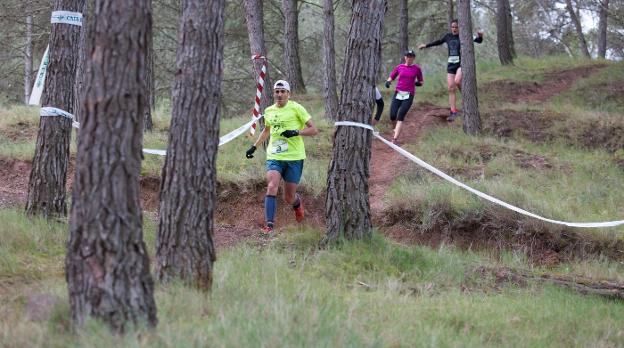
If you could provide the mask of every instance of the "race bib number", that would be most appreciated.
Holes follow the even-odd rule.
[[[449,56],[448,59],[448,63],[453,63],[451,64],[459,63],[460,61],[460,56]]]
[[[396,95],[396,99],[399,100],[404,100],[409,99],[410,95],[410,93],[405,91],[397,91]]]
[[[273,154],[277,154],[284,153],[288,151],[288,144],[286,140],[282,139],[278,139],[273,142],[272,145],[271,153]]]

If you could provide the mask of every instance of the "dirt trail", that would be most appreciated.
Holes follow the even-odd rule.
[[[245,192],[235,188],[220,188],[219,197],[219,204],[216,214],[215,242],[218,247],[231,246],[242,240],[256,239],[261,242],[257,232],[263,221],[263,210],[264,186],[259,186]],[[370,202],[374,219],[383,214],[385,207],[384,196],[396,175],[412,164],[403,157],[382,142],[373,139],[370,169]],[[499,81],[485,85],[484,90],[496,89],[508,95],[509,101],[517,102],[521,101],[542,102],[570,87],[576,79],[588,76],[598,70],[601,66],[582,67],[548,74],[543,84],[520,88],[515,83],[508,81]],[[31,162],[0,157],[0,208],[14,206],[23,207],[25,203]],[[426,127],[446,125],[447,108],[425,103],[421,103],[413,106],[406,118],[400,140],[400,144],[416,143]],[[141,180],[142,192],[142,205],[146,211],[155,212],[158,208],[159,178],[148,177]],[[316,197],[306,194],[304,199],[306,210],[306,223],[315,226],[324,226],[324,197]],[[291,209],[280,199],[277,220],[279,226],[286,227],[295,224]],[[412,232],[403,229],[389,228],[387,233],[397,240],[406,240],[405,235]],[[390,139],[392,135],[389,130],[383,136]],[[73,177],[73,170],[69,175],[69,182]],[[389,122],[385,117],[381,122]],[[461,118],[455,122],[461,123]]]

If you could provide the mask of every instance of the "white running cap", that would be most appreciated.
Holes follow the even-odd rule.
[[[290,92],[290,86],[288,82],[284,80],[280,80],[276,81],[273,87],[274,91],[276,89],[284,89]]]

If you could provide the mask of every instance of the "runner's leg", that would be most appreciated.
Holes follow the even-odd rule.
[[[281,179],[281,175],[279,171],[275,170],[269,170],[266,175],[267,181],[267,190],[265,200],[265,217],[267,225],[272,228],[275,221],[276,208],[277,206],[276,197]]]
[[[458,89],[461,91],[461,84],[462,74],[461,67],[457,69],[457,73],[456,73],[454,81],[457,88]]]
[[[396,124],[397,117],[398,113],[401,103],[401,101],[396,99],[396,91],[393,95],[390,110],[390,118],[394,127]]]
[[[410,95],[409,99],[401,101],[402,102],[399,109],[397,117],[397,122],[396,126],[394,130],[394,139],[397,140],[400,134],[404,119],[411,106],[413,102],[414,95]]]
[[[451,111],[457,110],[456,109],[456,88],[455,79],[456,75],[454,74],[447,74],[447,82],[449,97],[449,102]]]

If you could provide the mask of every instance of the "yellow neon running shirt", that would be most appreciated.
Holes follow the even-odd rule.
[[[267,149],[267,159],[272,160],[301,160],[306,158],[304,141],[301,136],[296,136],[289,138],[284,137],[279,134],[286,130],[299,130],[304,129],[306,122],[312,118],[303,106],[293,101],[288,101],[286,105],[281,108],[274,104],[265,109],[264,116],[266,125],[270,126],[270,138],[269,145]]]

